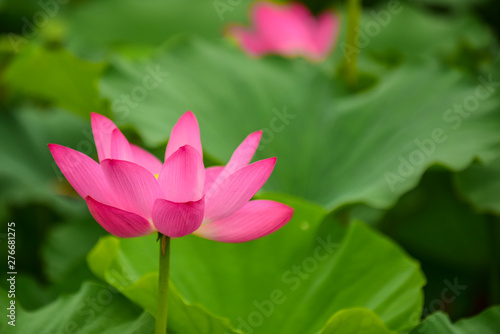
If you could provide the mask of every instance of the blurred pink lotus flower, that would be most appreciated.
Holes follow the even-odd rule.
[[[233,25],[229,27],[228,31],[238,42],[247,54],[254,56],[259,56],[272,53],[287,56],[303,56],[313,61],[319,61],[325,58],[333,48],[336,41],[339,29],[339,20],[337,15],[332,11],[323,12],[318,18],[314,17],[304,5],[297,3],[285,4],[281,5],[265,1],[254,4],[251,14],[251,19],[253,26],[249,29],[239,25]]]
[[[91,213],[98,223],[110,233],[122,238],[143,236],[158,231],[170,237],[180,237],[193,233],[199,236],[223,242],[244,242],[265,236],[279,229],[289,221],[293,214],[293,209],[283,204],[268,200],[250,200],[268,179],[275,165],[276,158],[266,159],[249,164],[260,142],[261,131],[250,134],[234,152],[227,166],[204,168],[198,123],[192,112],[187,112],[178,121],[172,130],[166,150],[164,163],[148,152],[130,143],[112,121],[101,115],[93,113],[91,117],[92,128],[100,164],[82,153],[60,145],[49,144],[50,151],[63,174],[79,195],[85,199]]]

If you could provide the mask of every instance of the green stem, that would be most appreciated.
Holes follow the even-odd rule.
[[[347,7],[347,19],[348,23],[346,40],[347,38],[347,45],[353,48],[354,51],[350,52],[347,59],[346,78],[347,82],[351,88],[355,89],[357,87],[359,74],[358,73],[358,57],[359,53],[358,36],[360,16],[362,11],[362,7],[361,0],[348,0]]]
[[[169,258],[170,254],[170,237],[159,233],[160,243],[159,277],[158,300],[158,305],[156,319],[156,325],[155,334],[165,334],[167,329],[168,301],[169,268],[170,260]]]

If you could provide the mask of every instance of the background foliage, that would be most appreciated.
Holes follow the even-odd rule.
[[[157,279],[157,246],[153,236],[123,241],[107,234],[91,217],[85,205],[61,175],[46,145],[55,142],[97,157],[88,120],[91,110],[112,117],[131,141],[162,157],[171,127],[185,110],[192,110],[199,119],[207,166],[226,163],[235,147],[248,133],[264,128],[264,137],[255,159],[278,156],[278,165],[259,197],[279,200],[295,208],[295,216],[286,227],[269,237],[243,244],[221,244],[194,237],[173,240],[169,333],[375,333],[498,333],[500,322],[500,229],[498,218],[500,211],[500,58],[498,52],[498,2],[491,0],[431,0],[397,1],[401,12],[386,16],[390,1],[365,0],[360,29],[365,42],[359,50],[361,83],[356,91],[345,85],[344,74],[347,62],[345,1],[305,1],[314,13],[333,7],[343,19],[339,40],[332,54],[321,64],[272,56],[256,59],[247,57],[223,31],[232,22],[248,23],[250,1],[22,0],[4,0],[0,2],[0,157],[0,248],[7,250],[7,222],[16,222],[16,285],[17,327],[0,322],[1,333],[150,333],[154,325]],[[7,280],[0,281],[0,301],[7,306]],[[366,27],[378,26],[376,33]],[[145,78],[154,84],[145,87]]]

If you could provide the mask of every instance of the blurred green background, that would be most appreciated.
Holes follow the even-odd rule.
[[[223,31],[231,23],[249,24],[250,1],[222,1],[223,8],[214,1],[100,0],[0,0],[0,213],[2,250],[6,250],[7,222],[16,221],[17,302],[27,311],[36,311],[63,296],[84,292],[86,281],[108,282],[132,300],[130,315],[136,316],[149,305],[124,292],[88,267],[87,254],[106,233],[92,218],[85,204],[64,179],[51,157],[46,144],[57,143],[96,157],[89,121],[90,111],[101,113],[113,119],[129,140],[162,157],[171,127],[182,113],[191,109],[200,121],[206,166],[223,164],[246,135],[258,129],[267,129],[256,158],[278,156],[277,168],[259,196],[280,199],[299,208],[291,225],[313,224],[319,235],[338,232],[339,238],[354,221],[361,221],[388,238],[420,263],[427,282],[424,288],[423,317],[441,309],[453,320],[473,316],[500,302],[500,110],[499,1],[482,0],[427,0],[397,1],[403,10],[382,22],[376,18],[388,8],[389,1],[364,0],[361,27],[367,41],[359,51],[360,86],[354,91],[345,84],[346,1],[303,1],[315,14],[333,7],[341,18],[339,40],[331,55],[322,63],[312,64],[303,59],[286,59],[275,55],[257,59],[247,57]],[[210,312],[230,319],[234,328],[238,326],[235,314],[228,314],[199,295],[187,293],[193,286],[178,286],[191,275],[211,275],[204,272],[181,273],[175,284],[187,301],[203,304]],[[209,252],[225,253],[224,247],[189,238],[179,242],[179,249],[189,254],[190,243]],[[139,96],[133,92],[151,72],[157,73],[158,86]],[[441,303],[447,283],[457,281],[465,287],[451,302]],[[300,258],[302,253],[284,242],[287,231],[275,238],[275,246]],[[273,264],[254,266],[245,263],[242,268],[252,269],[256,279],[271,272]],[[248,252],[263,253],[273,248],[272,241],[251,243]],[[287,113],[291,116],[280,131],[271,130],[271,119]],[[226,261],[227,276],[236,275],[238,265],[221,255],[220,262]],[[391,330],[410,329],[387,318],[378,313]],[[148,318],[137,320],[137,333],[148,333]],[[198,266],[195,253],[177,266]],[[432,141],[434,129],[441,129],[446,139],[441,142]],[[369,265],[391,269],[391,257]],[[259,291],[265,283],[246,283],[245,289]],[[412,154],[422,152],[423,162],[412,163]],[[375,21],[379,25],[376,33],[363,30]],[[278,320],[265,329],[279,333]],[[301,241],[308,250],[314,238]],[[8,284],[2,279],[0,287],[8,291]],[[478,89],[488,97],[479,100]],[[318,307],[331,304],[324,299]],[[234,294],[244,287],[235,285]]]

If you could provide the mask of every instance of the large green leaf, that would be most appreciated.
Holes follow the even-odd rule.
[[[65,50],[50,50],[39,47],[32,47],[26,49],[9,64],[4,74],[4,80],[10,89],[16,91],[52,102],[56,105],[87,116],[90,111],[101,112],[105,110],[103,105],[99,98],[97,87],[98,79],[105,64],[89,62],[79,59]]]
[[[199,303],[214,313],[231,319],[233,324],[245,332],[266,333],[313,333],[319,331],[334,313],[346,308],[365,307],[373,311],[393,330],[409,328],[411,324],[409,319],[420,314],[422,302],[421,288],[425,281],[417,264],[387,239],[360,223],[352,224],[347,231],[334,223],[318,224],[326,214],[322,209],[299,200],[276,195],[272,197],[294,206],[296,213],[292,221],[276,233],[261,239],[242,244],[225,244],[190,236],[173,240],[171,278],[178,291],[190,302]],[[157,270],[156,258],[158,245],[153,236],[133,239],[119,239],[111,236],[102,240],[96,247],[89,258],[89,263],[95,272],[107,271],[107,281],[114,286],[123,278],[123,272],[127,273],[135,289],[133,294],[123,293],[147,309],[155,308],[154,288],[142,284]],[[111,258],[118,258],[111,265],[106,262]],[[114,274],[110,273],[106,268],[113,268]]]
[[[335,313],[321,332],[321,334],[394,334],[395,332],[388,330],[384,324],[374,312],[367,309],[359,308],[348,309]]]
[[[42,250],[43,260],[45,264],[44,269],[48,278],[56,287],[61,292],[71,292],[78,289],[83,280],[92,279],[93,275],[89,270],[86,261],[86,255],[100,237],[107,232],[93,220],[88,220],[68,222],[63,223],[53,228],[44,242]]]
[[[459,52],[470,51],[480,51],[487,52],[489,47],[497,43],[492,32],[487,26],[473,16],[446,16],[416,8],[410,4],[403,2],[392,2],[392,4],[385,3],[377,8],[364,12],[360,32],[360,45],[361,52],[367,51],[371,53],[384,53],[391,52],[396,54],[429,55],[447,58],[461,56]],[[472,58],[473,53],[467,53],[468,58]],[[410,25],[413,29],[407,29]]]
[[[51,156],[47,144],[52,142],[64,145],[92,154],[95,150],[92,138],[87,136],[91,133],[89,123],[74,115],[57,110],[41,110],[34,108],[20,108],[15,110],[0,112],[0,155],[2,159],[0,166],[0,180],[1,186],[0,197],[2,205],[13,204],[20,205],[31,202],[43,203],[62,210],[74,209],[82,206],[60,198],[56,193],[77,194],[68,185]]]
[[[417,327],[411,331],[411,334],[497,334],[500,327],[500,306],[495,306],[472,318],[461,320],[454,324],[452,324],[448,316],[441,312],[435,313],[427,318]]]
[[[141,315],[141,309],[129,302],[112,287],[90,283],[85,283],[77,294],[63,297],[51,304],[34,312],[25,312],[16,299],[16,316],[15,327],[7,324],[11,319],[1,321],[0,328],[3,333],[31,333],[44,334],[76,332],[90,334],[141,334],[152,333],[154,326],[154,319],[148,314]],[[2,305],[9,305],[10,301],[7,297],[7,293],[3,290],[1,295]]]
[[[81,52],[89,52],[89,49],[113,47],[130,44],[139,46],[158,45],[176,34],[197,34],[213,38],[222,35],[223,27],[233,21],[243,21],[247,16],[246,12],[251,1],[245,0],[231,1],[221,0],[211,1],[197,0],[186,2],[167,0],[147,0],[139,2],[132,0],[109,0],[107,1],[90,1],[70,11],[67,16],[69,48],[77,48]],[[92,23],[92,29],[87,28]],[[188,14],[190,19],[185,19]]]
[[[480,101],[474,95],[482,81],[472,81],[461,73],[442,68],[431,61],[418,61],[400,65],[385,73],[376,85],[356,95],[346,95],[341,78],[326,78],[317,69],[304,62],[269,58],[257,60],[248,58],[238,50],[195,40],[161,51],[153,59],[137,61],[117,60],[106,73],[101,83],[102,94],[111,99],[117,123],[134,125],[148,146],[154,146],[166,141],[168,133],[178,117],[187,110],[192,110],[200,120],[202,139],[206,152],[225,163],[240,141],[249,133],[264,128],[263,143],[257,157],[278,156],[278,164],[266,186],[267,190],[292,194],[317,202],[331,209],[350,203],[363,202],[378,208],[388,207],[403,193],[414,187],[425,170],[432,164],[442,164],[454,170],[465,169],[475,157],[490,159],[499,154],[496,148],[500,140],[496,130],[500,125],[499,100],[496,95]],[[479,102],[466,117],[452,111],[454,104]],[[481,88],[482,97],[490,92]],[[156,80],[151,73],[157,71]]]
[[[153,250],[154,254],[149,253],[139,246],[133,250],[129,249],[125,252],[119,248],[121,240],[114,237],[108,237],[101,240],[88,257],[89,265],[94,273],[112,285],[151,314],[155,315],[157,310],[158,274],[156,256],[157,252]],[[228,320],[210,315],[201,305],[191,305],[185,302],[172,284],[169,289],[169,300],[168,331],[175,333],[238,333],[231,328]],[[158,245],[152,237],[137,239],[130,239],[129,245],[136,244],[136,240],[148,240],[152,246]]]

